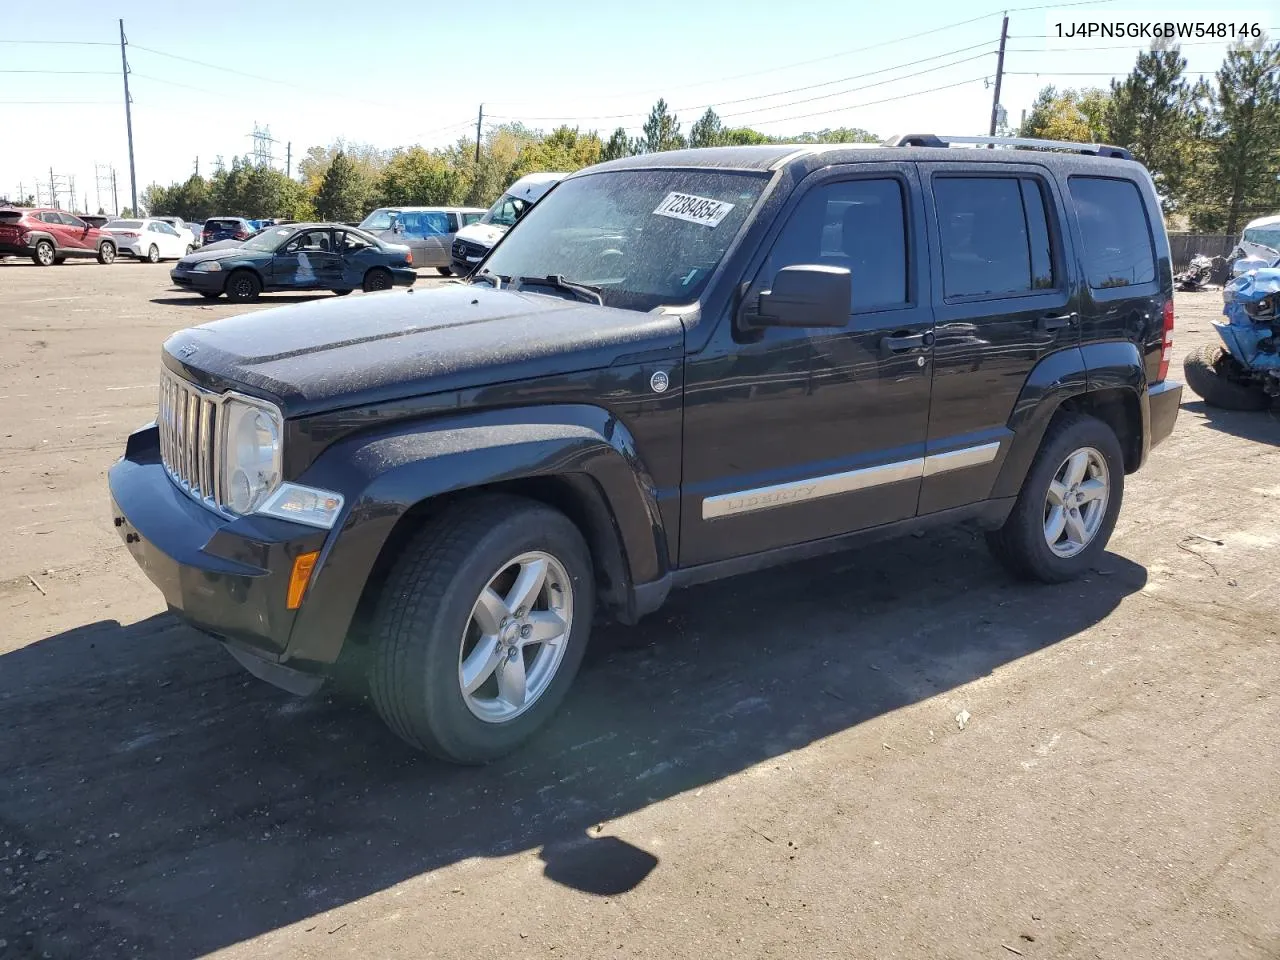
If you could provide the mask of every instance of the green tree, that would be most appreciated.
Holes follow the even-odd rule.
[[[1108,141],[1130,148],[1136,158],[1145,164],[1153,176],[1167,212],[1177,208],[1184,198],[1192,165],[1191,131],[1195,112],[1194,91],[1184,77],[1186,61],[1176,46],[1168,50],[1155,49],[1139,54],[1133,71],[1122,81],[1112,81],[1110,107],[1107,112]]]
[[[718,146],[724,143],[723,137],[724,129],[722,121],[713,109],[708,108],[701,118],[691,126],[689,137],[689,146],[694,148]]]
[[[357,222],[363,218],[369,205],[369,193],[368,184],[355,163],[339,150],[328,166],[313,200],[316,212],[322,219],[343,222]]]
[[[601,156],[602,161],[618,159],[632,154],[631,140],[624,128],[618,127],[604,145]]]
[[[466,193],[467,185],[463,174],[449,163],[444,154],[437,152],[429,152],[420,146],[394,151],[377,180],[378,202],[383,205],[452,205],[461,202]]]
[[[513,180],[513,173],[522,149],[542,139],[539,134],[519,123],[510,123],[497,126],[486,132],[482,140],[479,163],[475,158],[475,141],[463,136],[445,154],[449,162],[460,171],[467,185],[466,203],[477,206],[487,206],[497,199]]]
[[[794,137],[770,138],[775,142],[814,143],[881,143],[883,139],[861,128],[842,127],[814,132],[806,132]]]
[[[643,136],[632,141],[632,152],[637,154],[658,152],[679,149],[687,146],[677,117],[670,113],[666,101],[660,98],[651,110],[649,117],[643,127]]]
[[[1192,221],[1194,229],[1235,235],[1258,210],[1273,209],[1279,199],[1276,180],[1280,173],[1280,42],[1251,48],[1239,45],[1230,50],[1216,76],[1216,89],[1209,90],[1210,118],[1203,129],[1203,151],[1198,157],[1201,174],[1196,185]]]
[[[571,172],[599,162],[604,147],[595,131],[583,135],[575,128],[561,126],[541,140],[523,148],[512,171],[513,178],[534,172]]]
[[[775,138],[748,127],[738,127],[736,128],[724,128],[720,134],[719,141],[721,145],[735,146],[746,145],[757,145],[778,142]]]
[[[1059,91],[1051,84],[1040,91],[1018,133],[1022,137],[1080,142],[1098,142],[1107,138],[1107,112],[1111,97],[1105,90],[1093,89]]]

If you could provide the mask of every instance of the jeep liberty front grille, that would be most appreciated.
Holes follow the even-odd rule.
[[[223,511],[222,486],[219,467],[221,440],[219,433],[221,397],[203,390],[163,368],[160,384],[157,422],[162,462],[173,481],[192,498],[219,512]]]

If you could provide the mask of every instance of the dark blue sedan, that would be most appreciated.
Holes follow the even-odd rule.
[[[231,301],[252,301],[263,291],[291,291],[330,290],[342,296],[359,287],[367,292],[388,289],[395,285],[411,286],[417,278],[408,246],[388,243],[350,226],[332,223],[289,224],[267,229],[235,247],[198,251],[181,259],[170,273],[175,285],[214,299],[225,293]]]

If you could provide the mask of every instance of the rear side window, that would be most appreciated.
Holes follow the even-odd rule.
[[[1101,289],[1148,283],[1155,279],[1155,255],[1142,196],[1136,184],[1129,180],[1075,176],[1069,179],[1069,189],[1077,214],[1083,241],[1086,276],[1092,289]]]
[[[907,303],[907,257],[904,195],[901,184],[895,179],[869,179],[822,184],[809,191],[789,218],[771,252],[765,270],[765,283],[784,267],[807,263],[849,268],[852,280],[851,311],[855,313],[899,307]]]
[[[944,298],[953,299],[1021,295],[1056,288],[1049,226],[1042,186],[1034,177],[936,177],[933,184],[941,240]]]

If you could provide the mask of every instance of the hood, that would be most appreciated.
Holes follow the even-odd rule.
[[[489,248],[493,246],[508,228],[491,224],[476,223],[463,227],[457,232],[456,237]]]
[[[319,300],[225,319],[178,332],[165,341],[163,359],[170,368],[213,391],[246,386],[279,402],[288,417],[473,387],[609,367],[621,357],[659,349],[677,349],[683,344],[683,328],[679,316],[621,310],[550,296],[462,284],[442,288],[389,292],[361,298]]]

